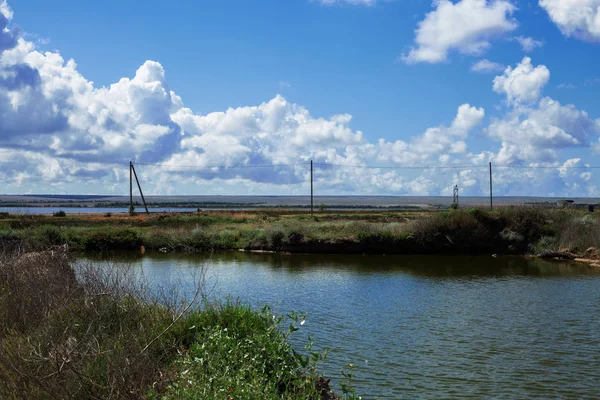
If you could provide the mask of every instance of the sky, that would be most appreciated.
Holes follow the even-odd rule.
[[[596,161],[600,147],[600,0],[487,1],[483,0],[228,0],[127,2],[108,0],[101,2],[30,0],[0,0],[0,194],[128,194],[130,159],[134,162],[145,192],[156,195],[309,194],[310,160],[314,162],[315,195],[451,195],[455,184],[463,195],[489,195],[489,162],[493,163],[494,195],[600,197],[600,161]]]

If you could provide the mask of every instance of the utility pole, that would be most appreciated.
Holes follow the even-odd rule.
[[[131,160],[130,162],[129,170],[130,174],[130,204],[129,213],[132,214],[134,210],[133,201],[133,178],[132,174],[133,164]]]
[[[314,205],[313,200],[313,162],[311,159],[310,164],[310,180],[311,198],[311,216],[313,216],[314,208],[313,210]]]
[[[493,210],[493,199],[492,180],[492,164],[493,163],[489,162],[489,167],[490,185],[490,210]]]
[[[147,206],[142,190],[141,186],[138,179],[137,174],[132,164],[131,167],[139,189],[143,203],[147,214],[149,215],[148,207]]]

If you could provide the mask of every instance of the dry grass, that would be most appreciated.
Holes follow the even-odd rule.
[[[38,326],[52,311],[62,307],[81,293],[81,289],[70,266],[70,259],[65,247],[59,247],[49,251],[28,253],[16,252],[4,253],[0,260],[0,322],[0,338],[12,331],[25,332]]]
[[[115,399],[140,398],[153,384],[161,382],[160,372],[177,354],[179,348],[190,344],[191,338],[183,334],[174,334],[182,317],[199,298],[195,296],[192,302],[184,304],[173,300],[181,297],[176,293],[167,293],[163,296],[150,295],[142,279],[127,269],[107,266],[101,268],[83,264],[72,270],[67,251],[55,250],[28,254],[4,254],[0,266],[0,398],[5,399],[99,399]],[[198,283],[196,295],[203,286]]]

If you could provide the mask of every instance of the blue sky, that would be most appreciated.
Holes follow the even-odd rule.
[[[0,182],[4,182],[5,193],[48,192],[123,193],[125,174],[120,172],[128,160],[187,167],[147,167],[142,171],[151,192],[158,194],[303,193],[307,187],[305,165],[276,170],[209,171],[207,165],[303,164],[310,160],[341,165],[424,166],[477,166],[486,164],[554,167],[541,170],[499,168],[498,194],[599,196],[600,187],[593,170],[570,168],[596,164],[600,119],[600,73],[600,0],[544,0],[523,2],[471,0],[429,2],[417,0],[297,0],[140,2],[101,2],[20,0],[0,3],[6,21],[0,41],[0,78],[0,96]],[[466,194],[486,195],[487,181],[478,167],[418,171],[329,168],[318,173],[323,191],[333,194],[451,194],[448,188],[458,183]],[[39,76],[38,83],[18,84],[17,65]]]

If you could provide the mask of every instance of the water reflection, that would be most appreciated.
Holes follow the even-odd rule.
[[[352,272],[362,274],[411,274],[416,276],[437,277],[460,277],[479,276],[483,277],[520,275],[525,276],[562,276],[595,275],[600,274],[600,269],[584,264],[565,261],[548,261],[532,257],[510,256],[493,257],[475,256],[433,256],[411,255],[402,256],[350,255],[317,255],[295,254],[257,253],[233,251],[214,254],[203,253],[193,254],[148,252],[143,255],[132,253],[110,254],[99,257],[91,255],[86,257],[98,260],[116,260],[120,262],[131,262],[158,263],[171,262],[189,264],[240,264],[247,263],[292,274],[299,274],[321,270]]]

